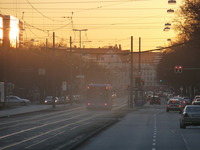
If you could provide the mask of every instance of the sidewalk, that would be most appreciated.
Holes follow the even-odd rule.
[[[45,105],[43,104],[39,105],[33,104],[29,104],[31,105],[23,106],[19,106],[11,108],[0,110],[0,118],[5,117],[7,117],[15,115],[27,113],[39,111],[49,109],[53,108],[52,107],[52,105]],[[56,105],[56,107],[60,107],[58,106]]]

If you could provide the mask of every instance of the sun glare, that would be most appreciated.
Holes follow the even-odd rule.
[[[10,19],[10,34],[9,35],[11,47],[16,47],[17,42],[18,44],[19,38],[19,20],[16,18],[11,16]]]
[[[3,37],[3,19],[4,18],[0,17],[0,43],[2,43]]]

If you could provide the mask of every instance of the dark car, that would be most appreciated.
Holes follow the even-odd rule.
[[[58,103],[61,104],[65,104],[69,103],[69,97],[67,96],[62,96],[58,98]]]
[[[190,105],[192,100],[190,99],[192,98],[188,97],[184,96],[186,97],[182,97],[186,103],[186,105]]]
[[[183,107],[184,108],[187,104],[187,100],[182,97],[176,96],[177,97],[173,97],[173,99],[178,99]]]
[[[159,104],[160,105],[161,104],[161,100],[160,100],[159,96],[154,96],[150,98],[150,105],[155,104]]]
[[[173,111],[178,111],[182,112],[183,108],[183,106],[179,100],[177,99],[170,99],[167,103],[166,108],[166,112],[168,112],[172,110]]]
[[[186,128],[186,126],[195,125],[197,126],[200,125],[200,105],[187,105],[184,109],[184,110],[180,118],[180,128]]]
[[[53,96],[47,96],[44,102],[46,104],[53,104]],[[58,97],[55,97],[54,100],[55,103],[58,103],[59,100]]]

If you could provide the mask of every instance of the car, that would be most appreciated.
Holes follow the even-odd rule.
[[[193,125],[196,126],[200,125],[200,105],[187,105],[184,109],[182,114],[180,118],[180,128],[186,129],[185,128],[187,127],[185,126],[189,126]]]
[[[197,99],[193,100],[192,105],[200,105],[200,98],[195,98]]]
[[[161,104],[161,100],[160,100],[159,96],[152,96],[149,101],[150,101],[150,105],[155,104],[159,104],[160,105]]]
[[[53,104],[53,96],[47,96],[44,102],[46,104]],[[54,101],[56,102],[54,103],[58,103],[59,101],[58,97],[55,97]]]
[[[73,95],[72,99],[73,103],[81,103],[80,95],[76,94],[78,95]]]
[[[182,104],[181,103],[178,99],[171,99],[169,100],[168,101],[166,107],[166,112],[168,112],[172,110],[173,111],[177,111],[182,112],[183,108]]]
[[[7,96],[6,99],[6,103],[8,106],[13,105],[26,105],[31,103],[30,100],[21,98],[17,96]]]
[[[177,99],[182,103],[180,104],[184,107],[183,108],[187,105],[187,100],[182,97],[176,96],[177,97],[173,97],[173,99]]]
[[[183,101],[186,101],[186,105],[190,105],[191,103],[191,98],[186,96],[185,96],[181,98],[185,100]]]
[[[62,96],[58,98],[58,103],[60,104],[64,104],[69,103],[69,97],[67,96]]]

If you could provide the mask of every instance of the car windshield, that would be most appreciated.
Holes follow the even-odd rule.
[[[186,110],[186,112],[200,112],[200,107],[187,107]]]

